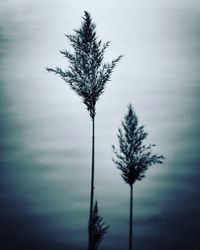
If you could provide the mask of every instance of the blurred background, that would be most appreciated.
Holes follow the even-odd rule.
[[[116,0],[60,0],[56,1],[46,0],[9,0],[0,2],[0,229],[1,233],[0,242],[1,249],[40,250],[77,250],[87,249],[87,225],[89,213],[89,203],[91,156],[91,121],[88,113],[80,98],[59,78],[46,72],[45,68],[59,66],[65,68],[68,64],[58,50],[71,48],[64,34],[73,33],[73,29],[79,27],[84,10],[89,11],[97,26],[97,35],[104,41],[111,40],[111,45],[107,50],[105,60],[109,61],[121,54],[125,55],[114,71],[113,75],[97,105],[96,130],[96,152],[95,195],[98,200],[100,213],[110,226],[109,231],[99,249],[123,250],[128,248],[129,190],[128,185],[124,183],[112,160],[112,152],[111,145],[117,143],[116,132],[127,109],[127,104],[132,102],[140,122],[149,134],[147,141],[157,144],[156,152],[161,153],[167,158],[162,166],[152,167],[141,182],[137,182],[134,187],[133,224],[133,244],[135,250],[172,250],[199,250],[200,211],[199,197],[200,157],[200,118],[199,113],[200,83],[200,2],[193,0],[172,1],[126,0],[122,1]]]

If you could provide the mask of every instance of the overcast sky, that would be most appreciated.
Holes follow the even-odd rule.
[[[104,41],[111,40],[111,45],[107,50],[105,60],[109,61],[121,54],[125,55],[114,71],[111,79],[97,105],[96,156],[96,193],[102,214],[110,226],[109,232],[102,245],[102,249],[124,250],[127,246],[128,190],[112,162],[112,154],[111,145],[116,142],[116,133],[129,102],[133,104],[141,125],[144,124],[149,134],[148,141],[156,143],[158,151],[166,155],[166,161],[163,166],[149,171],[145,180],[136,184],[134,190],[134,233],[136,250],[150,249],[188,249],[197,250],[199,223],[198,187],[199,167],[199,80],[200,1],[183,1],[116,0],[91,1],[64,0],[55,1],[47,0],[8,0],[0,3],[0,102],[1,131],[0,152],[1,175],[0,193],[2,221],[1,231],[4,232],[4,250],[19,249],[84,249],[87,242],[86,230],[88,211],[90,166],[91,126],[89,115],[80,98],[60,79],[44,71],[46,67],[60,66],[64,68],[68,65],[58,50],[71,49],[64,34],[73,33],[73,29],[79,27],[84,10],[88,10],[97,26],[97,36]]]

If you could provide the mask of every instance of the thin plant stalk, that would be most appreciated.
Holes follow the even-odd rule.
[[[133,185],[130,185],[130,210],[129,225],[129,250],[132,250],[133,232]]]
[[[90,213],[89,217],[91,218],[94,204],[94,190],[95,188],[94,183],[94,179],[95,163],[95,116],[92,120],[92,158],[91,175],[91,183],[90,200]]]
[[[93,210],[94,206],[94,188],[95,190],[94,181],[95,164],[95,115],[92,119],[92,157],[91,174],[91,179],[90,196],[90,206],[89,221],[89,225],[92,219]],[[89,237],[88,244],[88,249],[91,250],[92,250],[91,241],[91,231],[89,228],[89,232],[88,237]]]

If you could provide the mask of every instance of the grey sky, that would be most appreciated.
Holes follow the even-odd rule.
[[[140,121],[149,133],[149,141],[157,144],[157,149],[167,157],[165,166],[151,169],[144,180],[136,185],[134,190],[135,242],[137,249],[143,250],[151,244],[152,249],[180,249],[195,249],[197,238],[194,232],[199,230],[199,224],[191,219],[191,214],[199,218],[197,199],[199,192],[197,188],[199,172],[199,74],[199,28],[200,1],[151,1],[147,0],[129,1],[108,0],[98,1],[63,1],[42,1],[8,0],[0,3],[0,85],[1,145],[0,159],[2,180],[0,198],[2,204],[1,212],[4,216],[2,223],[5,227],[5,239],[19,243],[16,238],[21,237],[21,249],[31,245],[32,240],[40,248],[49,249],[48,240],[54,249],[61,249],[67,246],[71,249],[85,249],[86,239],[86,227],[88,212],[90,160],[90,122],[89,115],[81,101],[60,79],[46,72],[44,67],[68,66],[58,50],[70,48],[64,35],[79,27],[84,10],[89,11],[97,25],[97,33],[103,41],[111,40],[111,46],[107,49],[106,60],[110,60],[121,54],[125,55],[114,71],[112,78],[97,105],[96,192],[102,213],[111,227],[101,249],[123,250],[127,240],[128,190],[111,160],[112,156],[111,145],[116,142],[116,132],[126,110],[127,103],[132,102]],[[32,238],[28,237],[29,232],[33,234]],[[16,228],[12,229],[12,224],[16,224]]]

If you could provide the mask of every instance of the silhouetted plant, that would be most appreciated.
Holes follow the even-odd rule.
[[[47,68],[48,71],[53,72],[61,77],[64,81],[68,83],[71,88],[81,97],[89,112],[92,120],[92,157],[91,178],[90,205],[89,222],[90,222],[92,215],[94,199],[94,172],[95,136],[95,125],[96,103],[100,96],[104,91],[106,83],[110,80],[111,75],[118,61],[120,60],[121,56],[120,56],[109,63],[103,63],[105,49],[109,48],[110,42],[102,43],[102,41],[97,39],[96,30],[96,26],[93,22],[91,17],[89,13],[85,11],[84,13],[82,25],[79,29],[75,29],[73,35],[66,35],[73,49],[73,52],[65,51],[60,51],[62,55],[68,59],[69,65],[68,70],[63,70],[58,67],[54,68]],[[90,240],[90,234],[89,237]]]
[[[93,250],[97,250],[101,242],[104,238],[105,233],[106,234],[109,227],[110,226],[106,226],[104,221],[102,217],[99,214],[98,209],[98,205],[97,200],[94,205],[92,216],[92,220],[91,218],[88,229],[89,233],[90,231],[91,239],[91,249]]]
[[[138,119],[135,113],[131,104],[128,104],[128,111],[124,118],[122,122],[122,128],[118,128],[118,133],[117,135],[119,143],[119,147],[118,151],[113,145],[113,151],[115,156],[113,160],[117,167],[121,172],[122,179],[130,186],[130,207],[129,230],[129,250],[132,250],[132,225],[133,195],[133,185],[136,180],[140,180],[145,177],[145,172],[148,168],[150,166],[155,164],[159,164],[163,163],[164,157],[161,155],[153,154],[151,149],[155,146],[154,144],[144,145],[143,141],[147,137],[147,133],[144,130],[144,126],[138,126]]]

